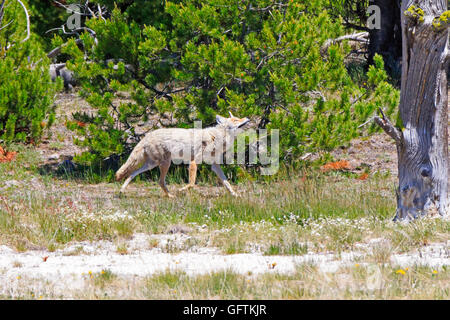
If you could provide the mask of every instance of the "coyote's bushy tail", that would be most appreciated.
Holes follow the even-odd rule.
[[[125,164],[121,166],[121,168],[117,171],[115,176],[117,181],[119,181],[131,175],[131,173],[137,170],[142,165],[145,160],[145,155],[144,148],[138,144],[133,150]]]

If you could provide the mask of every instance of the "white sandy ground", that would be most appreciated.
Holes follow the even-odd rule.
[[[97,273],[107,269],[117,276],[132,279],[138,277],[150,276],[158,272],[173,271],[183,271],[190,275],[205,274],[218,271],[229,270],[242,274],[255,275],[266,273],[290,273],[295,271],[296,266],[306,263],[317,265],[322,272],[335,272],[341,267],[350,266],[361,260],[367,252],[370,244],[357,245],[354,252],[344,252],[339,255],[328,253],[310,253],[299,256],[266,256],[259,253],[237,254],[225,255],[213,248],[192,248],[188,251],[177,253],[165,253],[161,250],[168,241],[172,243],[183,243],[189,236],[183,234],[167,235],[158,236],[159,244],[157,248],[150,248],[149,242],[156,237],[143,234],[137,234],[127,242],[127,254],[121,254],[117,252],[117,244],[108,241],[88,242],[82,242],[70,245],[64,249],[52,252],[35,250],[20,253],[6,246],[0,246],[0,294],[13,296],[25,279],[34,283],[30,290],[37,291],[48,285],[52,286],[54,293],[65,292],[69,288],[73,290],[82,290],[85,285],[85,280],[90,272]],[[405,267],[416,265],[425,265],[437,268],[450,265],[450,240],[446,243],[434,243],[415,251],[405,254],[396,254],[391,256],[391,263],[396,266]]]

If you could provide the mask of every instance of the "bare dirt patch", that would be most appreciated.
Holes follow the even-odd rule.
[[[343,268],[365,265],[364,257],[370,249],[370,245],[360,245],[356,251],[343,252],[338,255],[330,253],[310,253],[299,256],[267,256],[257,253],[224,255],[214,248],[193,247],[188,251],[169,253],[163,252],[168,241],[181,246],[189,236],[185,235],[157,235],[135,234],[126,244],[128,250],[126,254],[117,252],[116,245],[107,241],[73,243],[64,249],[53,252],[35,250],[24,253],[18,253],[5,246],[0,246],[0,271],[0,294],[10,296],[23,294],[23,286],[28,286],[32,292],[41,291],[50,294],[45,288],[52,288],[51,296],[59,296],[70,299],[72,292],[86,289],[89,283],[85,281],[95,274],[100,274],[106,271],[128,281],[137,277],[146,277],[167,272],[182,272],[191,276],[230,271],[239,274],[256,276],[266,274],[293,274],[300,265],[316,266],[322,274],[334,273]],[[390,262],[399,268],[407,269],[412,266],[427,266],[437,270],[450,264],[449,243],[435,243],[426,247],[409,253],[392,255]],[[151,243],[158,240],[158,245],[151,249]]]

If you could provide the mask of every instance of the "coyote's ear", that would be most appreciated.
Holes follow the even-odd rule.
[[[223,117],[219,115],[216,115],[216,121],[218,124],[222,124],[225,123],[226,119]]]

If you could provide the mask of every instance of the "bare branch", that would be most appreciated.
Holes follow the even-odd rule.
[[[358,130],[359,129],[365,126],[375,120],[375,116],[370,118],[368,120],[362,124],[358,126]]]
[[[27,22],[27,34],[26,38],[21,41],[22,43],[28,40],[30,36],[31,32],[30,31],[30,21],[29,14],[25,6],[21,0],[16,0],[22,7],[25,13]]]
[[[327,100],[327,99],[323,93],[319,90],[312,90],[314,91],[310,91],[306,92],[306,95],[309,96],[309,97],[315,99],[313,98],[317,98],[320,97],[325,103]]]
[[[385,115],[381,108],[379,108],[379,110],[382,116],[382,118],[375,116],[374,119],[375,123],[381,127],[390,137],[394,139],[397,145],[401,145],[403,142],[403,136],[402,132],[395,127]]]
[[[93,30],[89,28],[85,27],[76,28],[71,30],[71,32],[67,32],[64,25],[60,26],[62,27],[54,28],[50,29],[46,31],[46,33],[53,32],[53,31],[62,30],[65,35],[75,35],[79,36],[79,32],[82,31],[86,31],[90,33],[95,39],[96,37],[96,32]]]
[[[263,12],[270,11],[272,8],[277,7],[281,8],[283,7],[287,7],[288,5],[289,4],[285,4],[276,2],[269,5],[266,7],[261,8],[257,7],[254,7],[250,5],[248,8],[248,10],[252,11]],[[244,10],[240,7],[237,7],[242,11]]]
[[[57,4],[59,6],[67,10],[67,12],[72,13],[78,14],[84,16],[90,16],[90,14],[86,14],[79,11],[76,11],[68,6],[65,5],[55,0],[52,1]]]
[[[357,25],[349,22],[345,22],[344,25],[345,27],[350,28],[361,31],[366,31],[366,32],[370,30],[370,29],[364,26]]]
[[[86,31],[90,33],[95,39],[96,37],[96,32],[93,30],[89,28],[85,27],[80,27],[82,28],[77,28],[72,30],[72,33],[77,33],[79,31]]]
[[[98,6],[98,14],[100,18],[106,22],[106,20],[103,16],[102,8],[101,8],[100,4],[96,5]]]
[[[323,55],[331,45],[336,43],[339,42],[347,40],[367,43],[368,41],[369,33],[367,32],[361,32],[359,33],[351,34],[342,36],[335,39],[329,39],[322,45],[321,50],[321,54]]]
[[[0,26],[2,23],[4,12],[4,5],[6,0],[2,0],[1,4],[0,5]]]
[[[67,32],[65,29],[64,24],[60,27],[51,29],[46,31],[46,33],[51,32],[58,30],[62,30],[65,35],[75,35],[79,38],[75,40],[75,41],[77,45],[82,44],[82,40],[78,37],[80,36],[78,32],[76,31],[88,31],[94,39],[96,45],[98,44],[98,40],[97,40],[95,31],[89,28],[85,27],[77,28],[72,30],[72,32]],[[61,52],[62,47],[66,45],[65,43],[49,52],[47,55],[48,58],[53,58],[59,55]]]
[[[25,13],[27,23],[27,27],[26,30],[27,34],[25,38],[21,41],[21,43],[25,42],[29,39],[31,34],[30,27],[30,19],[28,11],[25,6],[21,0],[16,0],[22,7]],[[0,23],[3,18],[4,12],[4,8],[5,0],[3,0],[0,7]],[[6,50],[8,50],[14,46],[16,44],[14,43],[11,44],[6,46]],[[0,27],[0,31],[2,30],[12,23],[15,20],[13,20],[8,23],[8,24],[1,28]]]
[[[66,45],[68,44],[66,43],[54,49],[47,54],[47,57],[51,59],[57,56],[61,53],[62,48]],[[80,39],[76,39],[75,42],[78,45],[82,43],[82,40]]]
[[[0,31],[6,28],[12,23],[14,22],[14,19],[11,20],[11,21],[4,26],[2,27],[0,27]]]
[[[280,51],[279,50],[275,50],[275,51],[262,58],[256,69],[259,70],[260,68],[263,64],[274,56],[280,53]]]
[[[94,18],[97,18],[94,12],[90,9],[88,5],[88,1],[86,1],[86,3],[85,8],[89,11],[90,15]]]

